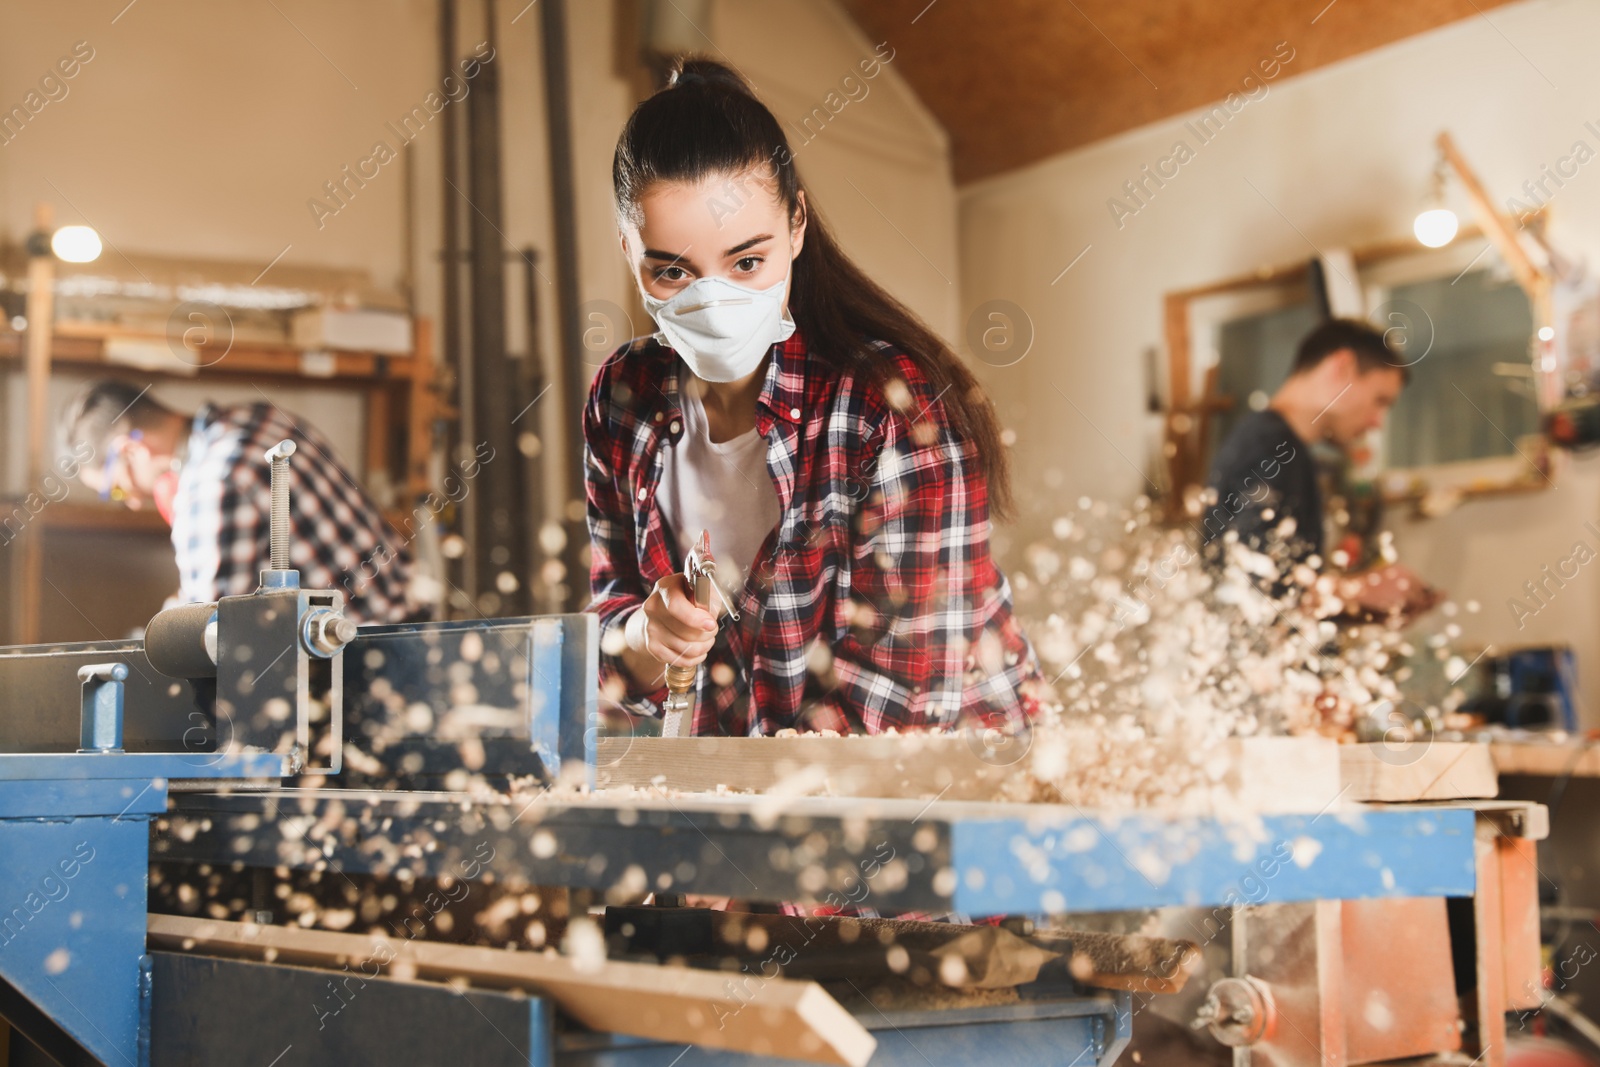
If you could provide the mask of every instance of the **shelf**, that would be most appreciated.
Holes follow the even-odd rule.
[[[63,501],[47,504],[33,520],[44,530],[95,531],[114,531],[140,533],[166,533],[171,529],[154,509],[131,510],[120,505],[106,504],[89,504]],[[403,531],[405,521],[413,519],[413,510],[395,507],[380,509],[385,520],[399,533]],[[0,497],[0,515],[22,504],[21,498]]]
[[[50,504],[40,511],[37,520],[45,530],[111,530],[154,533],[168,531],[169,527],[155,510],[132,510],[120,505],[106,504],[85,504],[63,501]]]
[[[163,334],[99,331],[80,326],[68,326],[57,332],[52,341],[51,363],[62,366],[119,368],[186,380],[205,375],[235,375],[268,376],[300,380],[409,383],[419,374],[431,373],[427,362],[414,356],[345,351],[309,352],[286,345],[236,340],[215,362],[200,367],[184,365],[175,354],[171,370],[140,363],[108,359],[105,350],[108,339],[166,345],[168,338]],[[25,347],[25,334],[0,331],[0,360],[21,360]]]

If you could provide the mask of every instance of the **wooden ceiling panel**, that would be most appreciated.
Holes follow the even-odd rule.
[[[847,8],[873,41],[888,41],[896,50],[893,63],[951,135],[956,181],[966,182],[1007,171],[1110,135],[1224,99],[1277,55],[1293,55],[1276,77],[1291,77],[1462,18],[1490,18],[1487,12],[1511,0],[1215,0],[933,0],[843,0]]]

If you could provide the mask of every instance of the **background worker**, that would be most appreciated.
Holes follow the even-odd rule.
[[[1325,567],[1325,504],[1311,445],[1322,441],[1348,452],[1369,432],[1380,429],[1408,379],[1408,372],[1377,330],[1359,321],[1331,318],[1302,338],[1289,375],[1265,409],[1243,415],[1215,454],[1207,484],[1218,500],[1205,514],[1203,532],[1210,562],[1220,562],[1222,542],[1228,531],[1236,532],[1240,541],[1256,551],[1280,553],[1284,567],[1306,562]],[[1414,616],[1434,606],[1440,596],[1407,567],[1391,564],[1345,577],[1337,589],[1348,608],[1381,615]]]
[[[80,465],[79,478],[107,499],[117,499],[131,509],[154,507],[170,525],[180,579],[178,602],[208,602],[253,591],[269,562],[270,469],[264,453],[282,440],[294,440],[299,450],[290,465],[291,520],[290,564],[300,571],[302,587],[343,591],[346,615],[358,622],[405,622],[421,614],[407,599],[415,563],[405,545],[397,544],[382,515],[321,434],[268,403],[228,406],[205,405],[193,415],[173,411],[130,382],[107,379],[89,383],[70,401],[59,422],[64,452],[93,457]]]

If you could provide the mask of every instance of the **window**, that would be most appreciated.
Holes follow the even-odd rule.
[[[1529,350],[1534,323],[1527,296],[1514,281],[1498,279],[1485,269],[1450,278],[1436,278],[1390,287],[1377,311],[1391,320],[1377,322],[1378,327],[1412,330],[1406,353],[1411,379],[1388,419],[1384,467],[1414,468],[1516,455],[1519,437],[1540,432]]]

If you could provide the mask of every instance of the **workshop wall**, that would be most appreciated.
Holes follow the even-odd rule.
[[[25,5],[7,13],[0,41],[0,99],[7,110],[81,40],[94,55],[12,142],[0,144],[0,242],[20,242],[31,229],[34,201],[52,200],[60,223],[89,221],[106,237],[108,262],[123,252],[235,261],[363,268],[378,287],[399,290],[412,279],[417,313],[437,319],[439,309],[442,122],[435,118],[412,139],[414,260],[404,263],[405,188],[399,160],[387,164],[332,216],[311,207],[326,183],[371,155],[377,140],[398,141],[390,127],[439,87],[436,4],[431,0],[381,0],[332,6],[297,0],[256,7],[167,5],[105,0],[88,5]],[[746,71],[789,130],[803,174],[845,247],[881,282],[949,335],[958,324],[956,210],[946,137],[893,68],[894,43],[870,42],[836,4],[716,0],[705,20],[703,49]],[[633,58],[619,49],[619,20],[638,17],[631,0],[584,0],[566,4],[578,207],[580,295],[586,309],[620,315],[616,340],[651,329],[618,252],[610,189],[610,164],[615,138],[641,90]],[[522,0],[494,0],[505,170],[503,230],[509,249],[531,245],[540,252],[541,351],[548,358],[558,346],[539,9]],[[337,394],[318,402],[295,398],[353,465],[360,462],[360,404]],[[0,413],[12,431],[0,436],[0,490],[21,480],[20,392],[0,387]],[[544,450],[558,466],[576,439],[576,421],[548,398],[541,414]],[[520,262],[508,262],[508,343],[513,353],[529,352]],[[472,54],[488,38],[483,5],[460,3],[457,34],[459,55]],[[565,505],[552,478],[545,513],[556,514]],[[860,62],[887,58],[865,79]]]
[[[8,11],[0,41],[0,98],[8,109],[81,40],[93,53],[58,100],[51,101],[0,153],[0,224],[12,240],[28,233],[35,199],[53,200],[61,223],[83,219],[96,226],[113,246],[127,251],[269,263],[289,244],[285,261],[364,267],[379,285],[394,286],[400,275],[402,181],[398,162],[388,164],[335,215],[318,221],[306,205],[346,164],[357,165],[380,139],[396,140],[387,128],[436,88],[432,3],[410,0],[387,5],[383,19],[366,7],[288,2],[275,6],[133,4],[110,1],[85,5],[20,5]],[[437,130],[426,129],[418,141],[436,140]]]
[[[1146,349],[1163,351],[1161,297],[1171,291],[1313,256],[1316,248],[1359,245],[1406,235],[1427,187],[1438,129],[1448,127],[1493,193],[1502,200],[1589,134],[1583,124],[1600,120],[1600,74],[1588,46],[1600,33],[1600,8],[1575,0],[1538,0],[1502,8],[1297,78],[1290,59],[1264,97],[1251,102],[1134,215],[1115,219],[1107,204],[1142,167],[1170,154],[1190,115],[1179,116],[960,190],[961,286],[965,316],[982,330],[988,301],[1005,300],[1023,309],[1035,334],[1029,355],[1010,367],[975,365],[1016,435],[1020,499],[1038,502],[1005,542],[1007,559],[1082,495],[1123,501],[1144,490],[1160,454],[1160,422],[1146,413]],[[1507,646],[1553,640],[1572,641],[1591,680],[1600,667],[1600,574],[1583,573],[1520,630],[1506,603],[1545,565],[1568,557],[1587,520],[1600,518],[1600,463],[1580,459],[1552,491],[1468,503],[1439,521],[1394,521],[1405,560],[1460,599],[1479,599],[1482,613],[1461,619],[1465,640]],[[1600,268],[1600,172],[1584,169],[1551,199],[1554,239]],[[1600,687],[1590,683],[1586,711],[1592,725],[1600,721]],[[1337,5],[1322,16],[1323,25],[1341,18]]]
[[[956,210],[947,135],[902,79],[894,64],[903,40],[869,40],[836,3],[798,4],[785,0],[717,0],[713,33],[728,58],[757,83],[759,94],[784,125],[801,174],[823,214],[853,258],[873,277],[950,339],[956,336],[960,318]],[[863,69],[863,59],[883,62]]]

